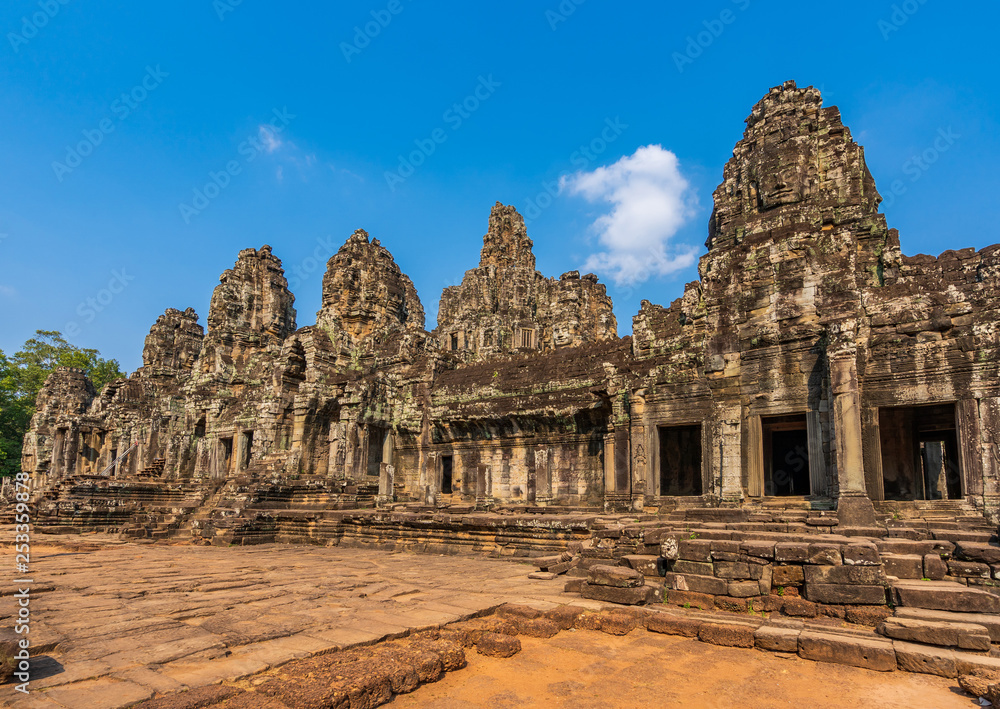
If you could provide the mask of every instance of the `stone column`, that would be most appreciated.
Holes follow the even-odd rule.
[[[765,476],[763,456],[763,436],[761,416],[757,414],[751,413],[748,418],[747,448],[746,455],[748,478],[748,493],[751,498],[763,497],[765,490]]]
[[[856,324],[846,323],[832,329],[833,343],[828,351],[830,362],[831,381],[839,490],[838,517],[841,525],[845,527],[863,527],[874,526],[876,521],[873,505],[866,492],[862,435],[861,409],[857,365],[857,350],[855,338]]]

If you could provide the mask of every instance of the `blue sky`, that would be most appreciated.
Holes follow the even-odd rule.
[[[213,287],[241,248],[271,244],[294,285],[299,327],[315,323],[324,262],[357,227],[382,240],[415,283],[433,328],[440,292],[477,264],[490,207],[498,200],[527,212],[539,268],[548,277],[596,263],[615,303],[621,334],[628,334],[642,298],[667,305],[697,276],[694,258],[703,252],[712,195],[752,105],[770,88],[788,79],[820,87],[866,149],[869,164],[887,203],[883,209],[909,255],[995,243],[999,224],[1000,104],[995,39],[1000,10],[996,3],[888,2],[800,3],[735,0],[695,3],[528,2],[482,3],[405,0],[285,4],[260,0],[182,0],[157,4],[71,0],[9,1],[0,10],[0,158],[0,349],[11,354],[37,329],[61,329],[78,346],[95,347],[131,371],[141,364],[142,338],[165,307],[194,307],[204,321]],[[645,224],[663,259],[638,272],[607,256],[608,198],[639,163],[658,165],[660,186],[680,198],[667,223]],[[596,181],[605,185],[604,197],[586,194]],[[417,150],[416,167],[400,164]]]

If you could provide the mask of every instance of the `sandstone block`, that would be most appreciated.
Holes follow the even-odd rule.
[[[588,584],[592,585],[625,588],[632,588],[641,587],[644,583],[644,576],[639,572],[630,568],[618,566],[599,565],[592,567],[589,571]]]
[[[799,655],[805,659],[842,664],[878,671],[893,671],[897,668],[895,652],[890,642],[810,631],[803,631],[799,636]]]

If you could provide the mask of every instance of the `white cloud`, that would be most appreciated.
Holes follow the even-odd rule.
[[[283,142],[274,128],[268,125],[259,125],[259,135],[265,149],[269,154],[273,153],[283,146]]]
[[[16,289],[10,286],[0,285],[0,296],[11,298],[16,297],[17,293]]]
[[[592,203],[608,203],[611,209],[592,224],[604,249],[589,256],[582,268],[611,276],[618,286],[629,286],[688,267],[695,262],[696,251],[692,246],[672,246],[669,241],[694,214],[695,200],[688,182],[681,173],[678,158],[658,144],[638,148],[633,155],[624,157],[612,165],[599,168],[591,172],[580,172],[560,178],[560,188],[583,197]]]

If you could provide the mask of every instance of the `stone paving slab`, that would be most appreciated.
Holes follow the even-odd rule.
[[[125,542],[105,534],[33,538],[32,571],[36,586],[53,586],[52,591],[32,596],[32,644],[59,642],[55,650],[34,660],[30,696],[14,693],[12,684],[0,686],[0,705],[20,709],[113,709],[162,693],[238,679],[298,658],[392,637],[470,617],[508,602],[544,605],[579,601],[578,597],[562,594],[562,581],[529,580],[533,566],[473,556],[441,556],[347,548],[282,545],[225,548]],[[0,596],[0,622],[10,624],[15,608],[12,596]]]

